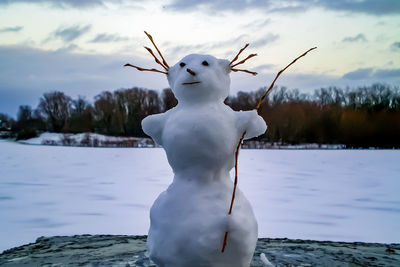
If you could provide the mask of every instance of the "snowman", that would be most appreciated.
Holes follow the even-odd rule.
[[[170,86],[178,101],[178,105],[165,113],[147,116],[142,122],[143,131],[164,148],[169,163],[174,173],[174,179],[167,189],[158,196],[150,210],[150,226],[147,242],[149,257],[160,267],[222,267],[249,266],[255,249],[258,233],[258,226],[251,205],[242,192],[236,188],[237,176],[237,158],[241,141],[261,135],[266,131],[267,127],[263,119],[256,112],[273,87],[279,76],[289,67],[316,47],[311,48],[294,60],[278,73],[268,89],[260,99],[255,110],[235,112],[223,102],[229,94],[230,84],[229,72],[244,72],[256,75],[257,73],[242,69],[235,68],[257,54],[251,54],[243,60],[233,64],[248,44],[241,49],[232,61],[216,58],[210,55],[190,54],[170,68],[154,42],[152,36],[145,32],[157,51],[162,60],[157,57],[150,48],[144,47],[164,70],[142,68],[131,64],[124,64],[140,71],[150,71],[166,74]],[[235,165],[235,185],[231,180],[230,171]],[[227,244],[228,232],[230,240]],[[234,203],[234,212],[231,211]]]
[[[167,80],[178,101],[178,105],[165,113],[147,116],[142,122],[143,131],[164,148],[169,163],[174,173],[173,182],[155,201],[150,211],[150,219],[151,223],[147,241],[150,258],[159,266],[249,266],[255,249],[258,233],[257,223],[251,205],[240,190],[236,191],[235,205],[232,214],[227,213],[232,196],[233,184],[229,172],[234,167],[236,146],[243,132],[246,132],[245,139],[252,138],[264,133],[267,127],[264,121],[255,111],[235,112],[223,102],[229,94],[231,65],[229,60],[215,58],[210,55],[190,54],[168,69]],[[229,232],[229,238],[224,253],[221,252],[225,232]]]
[[[143,71],[152,71],[166,74],[170,87],[178,101],[177,106],[164,113],[148,116],[142,122],[143,131],[164,148],[169,163],[174,173],[173,181],[166,190],[159,195],[150,210],[150,227],[147,240],[147,245],[150,258],[160,267],[233,266],[249,266],[255,249],[258,235],[258,226],[251,205],[242,192],[236,188],[230,176],[230,171],[234,166],[241,140],[255,137],[264,133],[267,127],[263,119],[258,115],[256,110],[235,112],[223,102],[229,96],[231,71],[243,71],[255,75],[255,72],[234,68],[257,54],[251,54],[245,59],[233,65],[240,54],[248,45],[241,49],[233,60],[218,59],[210,55],[190,54],[171,67],[166,62],[150,35],[145,32],[160,56],[162,60],[158,59],[150,48],[144,47],[166,71],[142,68],[129,64],[124,65]],[[232,212],[233,200],[235,201],[234,212]]]

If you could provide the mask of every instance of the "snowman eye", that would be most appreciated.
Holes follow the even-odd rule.
[[[183,68],[186,64],[182,62],[178,65],[181,65],[179,66]]]
[[[203,65],[205,66],[209,66],[209,63],[207,61],[203,61],[202,64]]]

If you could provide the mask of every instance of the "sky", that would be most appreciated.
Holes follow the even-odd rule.
[[[259,72],[257,76],[241,73],[231,73],[231,93],[256,90],[269,85],[278,71],[303,52],[314,46],[319,47],[291,67],[279,79],[276,85],[296,88],[305,93],[327,86],[354,87],[368,85],[379,82],[396,86],[400,85],[400,0],[283,0],[279,1],[265,0],[174,0],[164,1],[134,0],[130,1],[118,0],[0,0],[0,112],[16,117],[18,105],[29,105],[35,108],[44,92],[61,91],[72,97],[83,96],[91,102],[98,93],[125,88],[137,87],[161,90],[169,86],[164,74],[137,71],[131,68],[123,68],[125,62],[148,68],[159,68],[152,57],[142,46],[152,46],[143,31],[150,32],[169,65],[175,64],[186,55],[193,53],[210,54],[217,57],[231,60],[246,43],[251,44],[243,53],[243,58],[251,53],[259,54],[242,65],[246,69]]]

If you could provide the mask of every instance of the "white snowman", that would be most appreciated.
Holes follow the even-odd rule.
[[[152,137],[154,141],[163,147],[174,173],[173,183],[155,200],[150,212],[151,223],[147,241],[150,258],[160,267],[230,266],[249,266],[254,252],[258,235],[258,226],[251,205],[241,191],[237,190],[232,214],[228,215],[234,185],[229,172],[234,167],[236,145],[245,131],[245,140],[265,133],[267,127],[263,119],[255,111],[235,112],[223,102],[228,95],[230,88],[231,61],[218,59],[210,55],[190,54],[166,71],[168,82],[178,101],[178,105],[165,113],[147,116],[142,122],[143,131]],[[230,233],[224,253],[221,253],[225,232]]]

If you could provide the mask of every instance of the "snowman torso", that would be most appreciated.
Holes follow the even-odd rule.
[[[224,104],[218,105],[206,105],[174,109],[169,115],[165,125],[162,137],[162,144],[167,154],[168,160],[176,175],[183,171],[187,171],[194,169],[218,172],[222,170],[228,171],[233,167],[235,146],[238,139],[238,133],[232,134],[235,129],[235,116],[234,112]],[[186,115],[190,113],[190,118]],[[196,112],[192,112],[194,108]]]

